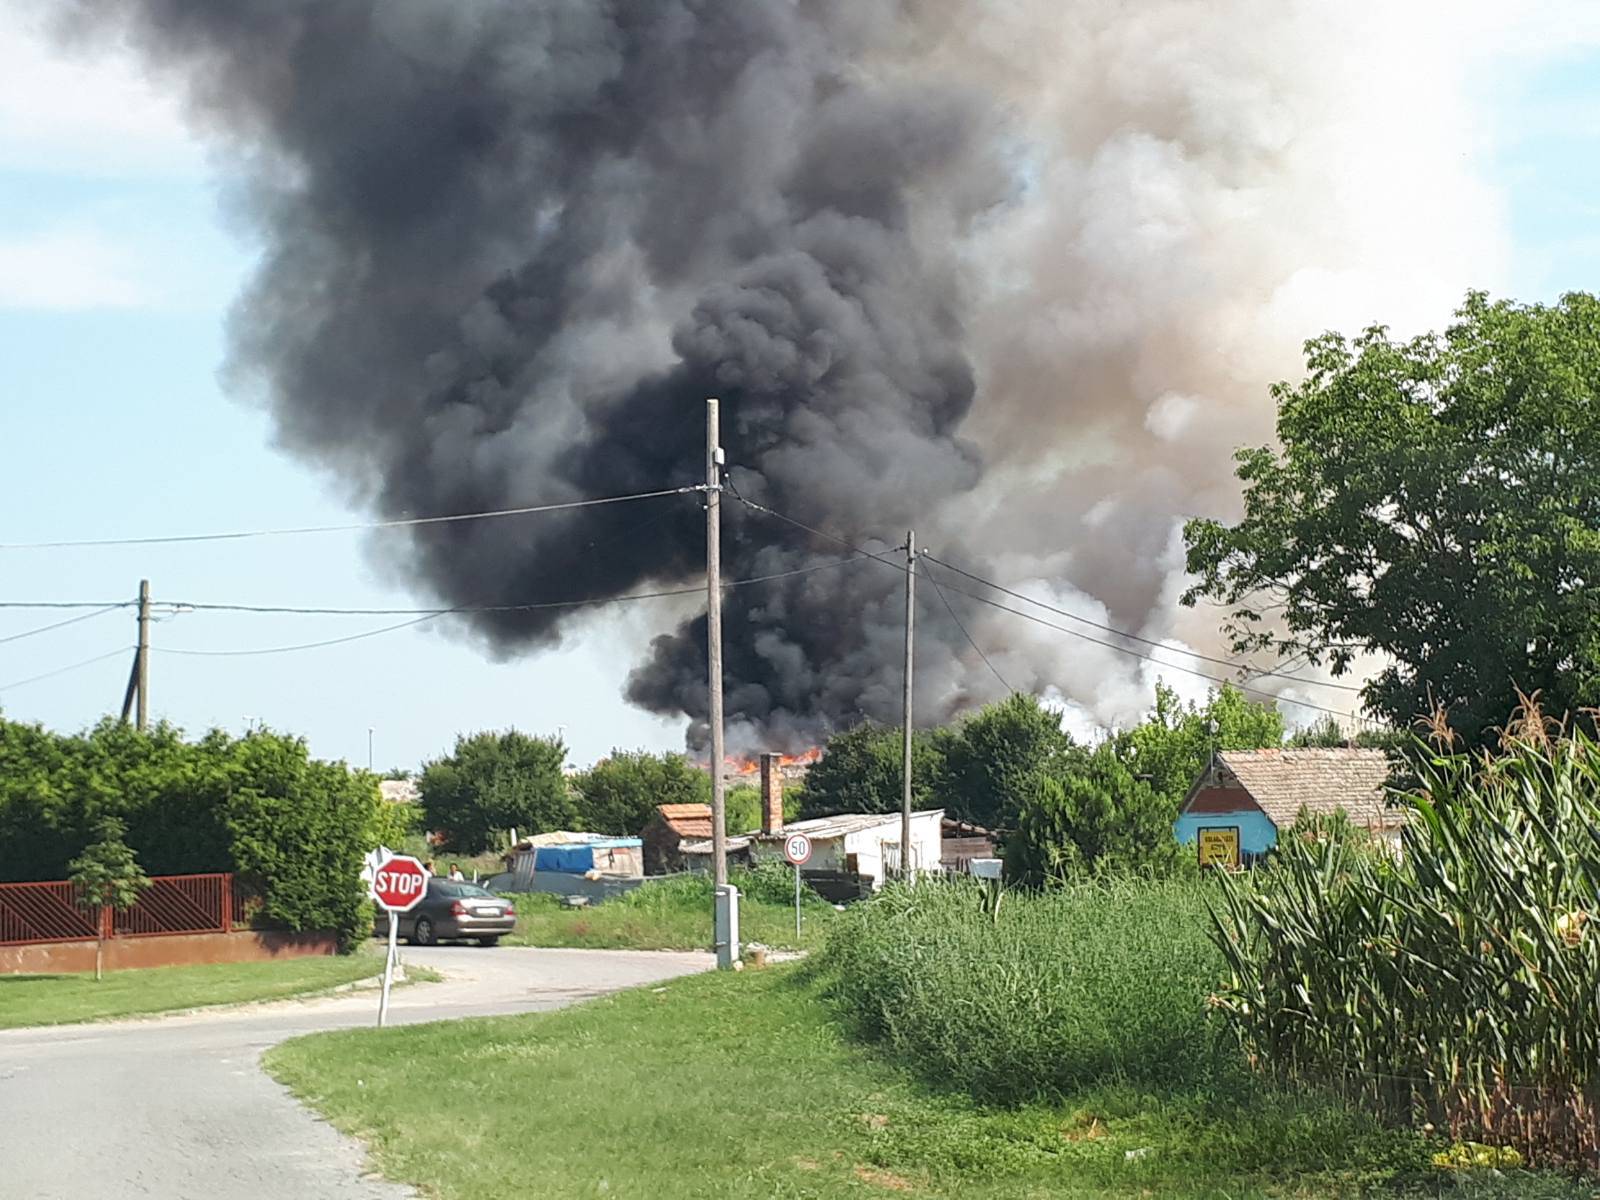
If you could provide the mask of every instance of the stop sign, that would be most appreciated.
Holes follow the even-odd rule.
[[[394,856],[383,863],[373,876],[372,895],[379,904],[392,912],[406,912],[417,906],[424,897],[429,873],[417,859],[409,856]]]

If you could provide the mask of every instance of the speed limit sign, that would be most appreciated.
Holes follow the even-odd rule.
[[[787,861],[798,867],[810,859],[812,849],[810,840],[806,835],[797,833],[789,835],[786,839],[784,850]]]

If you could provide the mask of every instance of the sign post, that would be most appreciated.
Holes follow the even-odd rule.
[[[801,935],[802,917],[802,896],[801,867],[811,856],[811,844],[807,835],[796,833],[788,836],[785,842],[785,857],[794,866],[796,934],[797,943]]]
[[[388,922],[388,945],[379,1008],[378,1025],[381,1029],[386,1023],[397,952],[397,929],[400,915],[417,907],[426,895],[429,873],[422,863],[410,856],[396,855],[381,846],[368,856],[362,874],[368,883],[370,897],[386,911]]]

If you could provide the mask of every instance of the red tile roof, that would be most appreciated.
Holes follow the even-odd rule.
[[[1217,764],[1240,783],[1277,827],[1284,829],[1293,824],[1302,809],[1316,814],[1343,810],[1355,825],[1394,826],[1405,822],[1407,811],[1387,806],[1385,788],[1391,766],[1383,751],[1364,749],[1284,749],[1244,751],[1219,751]]]
[[[656,811],[665,824],[683,839],[706,839],[712,837],[711,805],[696,803],[658,805]]]

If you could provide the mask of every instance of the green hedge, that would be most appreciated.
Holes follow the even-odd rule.
[[[261,896],[260,923],[293,931],[332,930],[348,943],[366,932],[369,916],[358,874],[363,857],[376,840],[385,809],[374,777],[339,764],[312,760],[303,740],[264,730],[237,740],[216,730],[193,743],[165,724],[144,735],[110,720],[81,735],[60,735],[39,727],[0,720],[0,881],[64,879],[68,862],[92,840],[92,831],[104,816],[120,817],[141,866],[151,875],[228,871]]]

